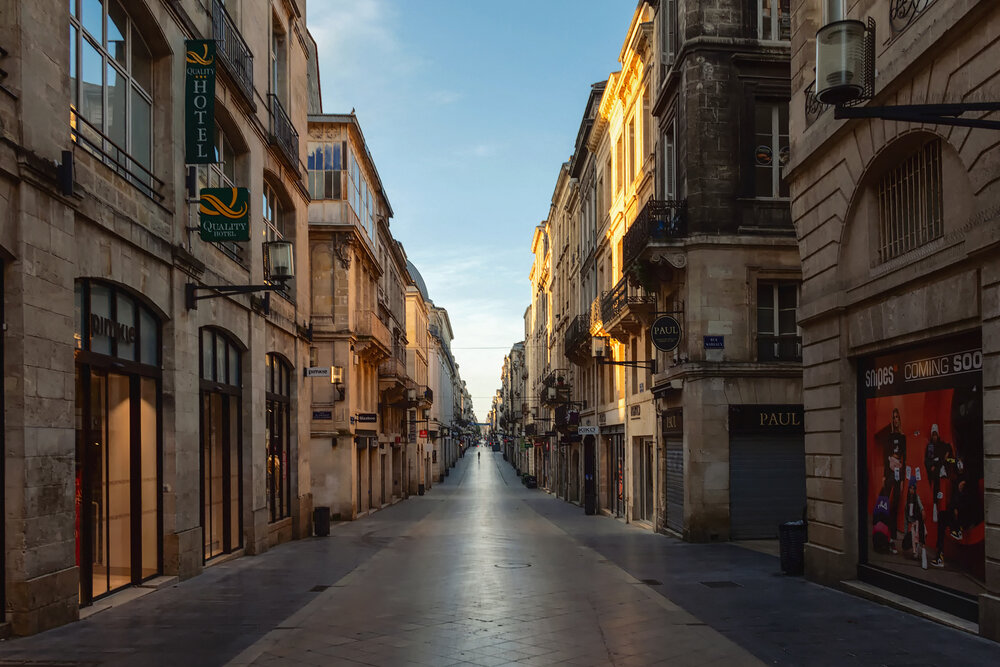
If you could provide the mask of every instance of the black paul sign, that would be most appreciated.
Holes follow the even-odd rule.
[[[730,431],[742,433],[753,432],[779,432],[800,433],[804,432],[804,415],[803,406],[799,404],[781,404],[769,405],[730,405],[729,409]]]
[[[200,191],[199,219],[200,223],[200,236],[203,241],[250,241],[249,192],[247,188],[205,188]]]
[[[662,315],[655,320],[650,328],[650,333],[651,341],[658,350],[665,351],[672,351],[678,346],[681,335],[681,326],[677,319],[668,315]]]
[[[217,162],[215,154],[215,130],[214,113],[216,44],[214,40],[187,40],[185,44],[186,52],[185,75],[185,137],[186,141],[185,162],[189,164],[209,164]]]
[[[683,435],[683,408],[672,408],[665,410],[662,414],[662,434],[665,436],[672,436],[679,437]]]

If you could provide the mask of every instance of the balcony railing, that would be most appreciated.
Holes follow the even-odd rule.
[[[395,357],[393,357],[380,363],[378,372],[380,377],[405,379],[407,376],[406,366],[405,362]]]
[[[633,263],[650,243],[666,241],[686,237],[687,231],[686,200],[651,200],[646,203],[625,235],[623,241],[623,260],[626,267]]]
[[[272,143],[278,146],[292,170],[298,173],[299,151],[299,136],[277,96],[273,94],[268,95],[271,120],[270,130]]]
[[[71,107],[70,112],[70,133],[72,141],[82,147],[115,171],[147,196],[158,202],[164,201],[162,190],[164,183],[147,168],[130,155],[121,147]]]
[[[802,362],[802,352],[801,337],[797,335],[771,335],[757,334],[757,361],[762,362],[780,361],[787,362]]]
[[[921,14],[931,5],[936,1],[934,0],[890,0],[889,7],[889,19],[893,38],[904,30]]]
[[[651,305],[655,306],[657,296],[641,288],[630,285],[627,275],[621,279],[612,290],[603,293],[601,305],[601,316],[605,327],[631,307],[639,305],[647,306]]]
[[[216,41],[217,55],[240,90],[250,104],[254,106],[253,67],[253,55],[249,47],[236,26],[221,0],[213,0],[212,13],[212,23],[213,37]]]
[[[377,312],[365,310],[357,313],[355,330],[358,335],[370,337],[374,339],[382,345],[388,350],[392,350],[391,336],[387,327],[379,318]]]
[[[567,353],[582,345],[590,339],[590,314],[586,315],[577,315],[572,321],[566,332],[564,340],[564,346]]]

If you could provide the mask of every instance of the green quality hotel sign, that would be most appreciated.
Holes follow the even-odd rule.
[[[245,188],[205,188],[200,191],[199,219],[200,223],[200,236],[203,241],[219,242],[224,241],[250,241],[249,204],[249,190]]]
[[[216,44],[214,40],[186,40],[185,45],[186,54],[185,73],[185,163],[190,164],[210,164],[218,161],[215,155],[215,125],[214,116]]]

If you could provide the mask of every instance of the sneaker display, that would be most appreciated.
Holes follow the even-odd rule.
[[[944,562],[942,557],[939,554],[937,557],[930,561],[930,565],[941,568],[944,567]]]

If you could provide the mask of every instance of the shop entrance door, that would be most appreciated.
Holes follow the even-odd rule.
[[[239,434],[240,414],[238,397],[216,392],[205,392],[202,398],[202,422],[203,445],[202,449],[203,497],[204,561],[232,551],[241,546],[241,488]]]
[[[156,379],[118,373],[83,365],[77,367],[76,527],[76,560],[80,570],[80,605],[86,606],[105,594],[152,577],[159,571],[157,403]]]

